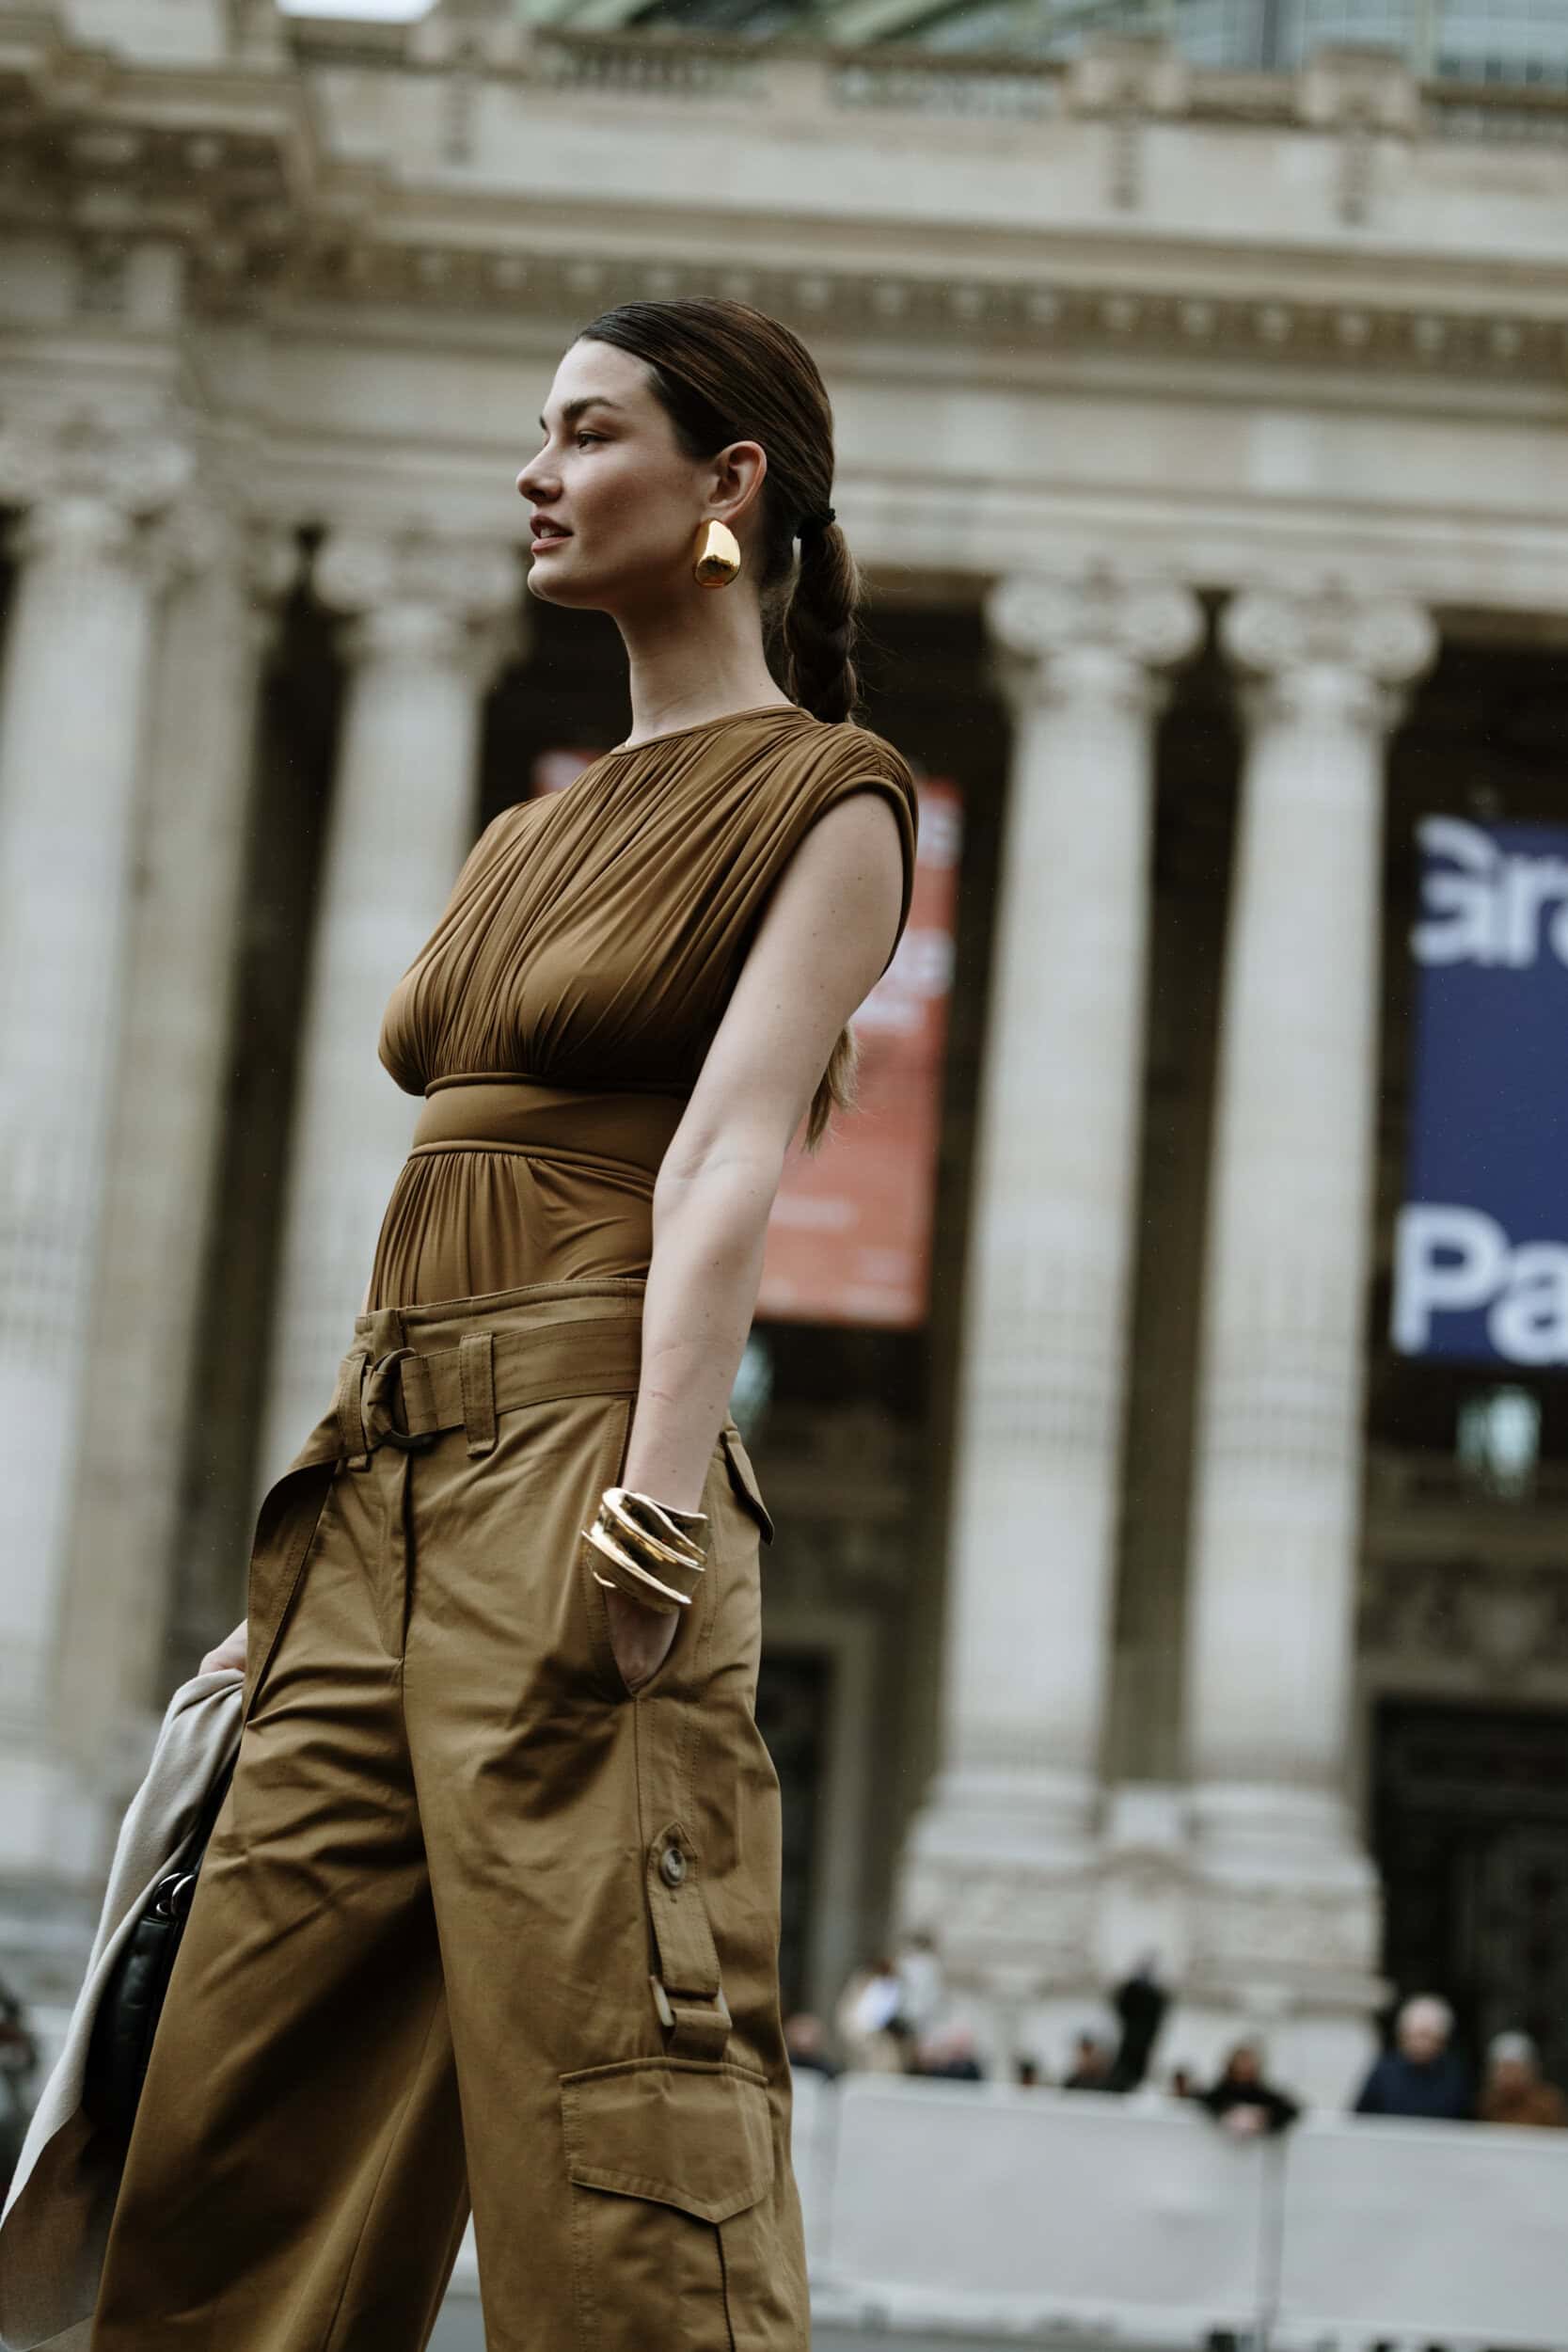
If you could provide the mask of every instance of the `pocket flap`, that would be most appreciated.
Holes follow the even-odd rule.
[[[774,1532],[772,1521],[762,1496],[753,1467],[739,1434],[732,1425],[726,1424],[721,1431],[732,1484],[757,1521],[763,1540],[771,1543]]]
[[[757,2202],[773,2178],[773,2141],[766,2078],[728,2062],[711,2064],[655,2058],[562,2075],[561,2093],[568,2178],[578,2185],[664,2203],[718,2224]]]

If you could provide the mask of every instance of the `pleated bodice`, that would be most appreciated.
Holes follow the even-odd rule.
[[[510,806],[487,827],[464,865],[437,927],[394,989],[381,1027],[380,1057],[401,1088],[427,1098],[382,1226],[372,1276],[371,1306],[416,1305],[549,1280],[647,1275],[654,1183],[774,883],[813,822],[850,792],[875,789],[895,808],[904,850],[903,931],[912,886],[916,802],[911,775],[896,750],[865,729],[826,723],[791,706],[738,712],[601,755],[560,794]]]

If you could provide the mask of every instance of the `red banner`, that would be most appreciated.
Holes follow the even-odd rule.
[[[854,1018],[861,1052],[859,1101],[814,1158],[792,1149],[770,1222],[757,1312],[763,1318],[909,1328],[922,1325],[927,1310],[930,1244],[945,1042],[952,976],[962,803],[952,783],[927,780],[920,785],[920,835],[911,918],[892,965]]]

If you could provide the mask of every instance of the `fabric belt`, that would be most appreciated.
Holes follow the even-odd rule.
[[[406,1451],[426,1450],[446,1429],[465,1428],[469,1455],[482,1455],[494,1448],[498,1415],[525,1406],[565,1397],[636,1395],[641,1371],[641,1325],[635,1320],[605,1318],[528,1327],[483,1329],[465,1335],[456,1345],[422,1352],[405,1345],[373,1358],[370,1349],[356,1345],[341,1361],[334,1404],[341,1453],[354,1469],[364,1469],[373,1449],[386,1442]]]

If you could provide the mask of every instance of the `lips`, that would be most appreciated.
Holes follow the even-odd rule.
[[[545,544],[572,535],[569,530],[546,517],[540,516],[531,518],[531,532],[533,544]]]

